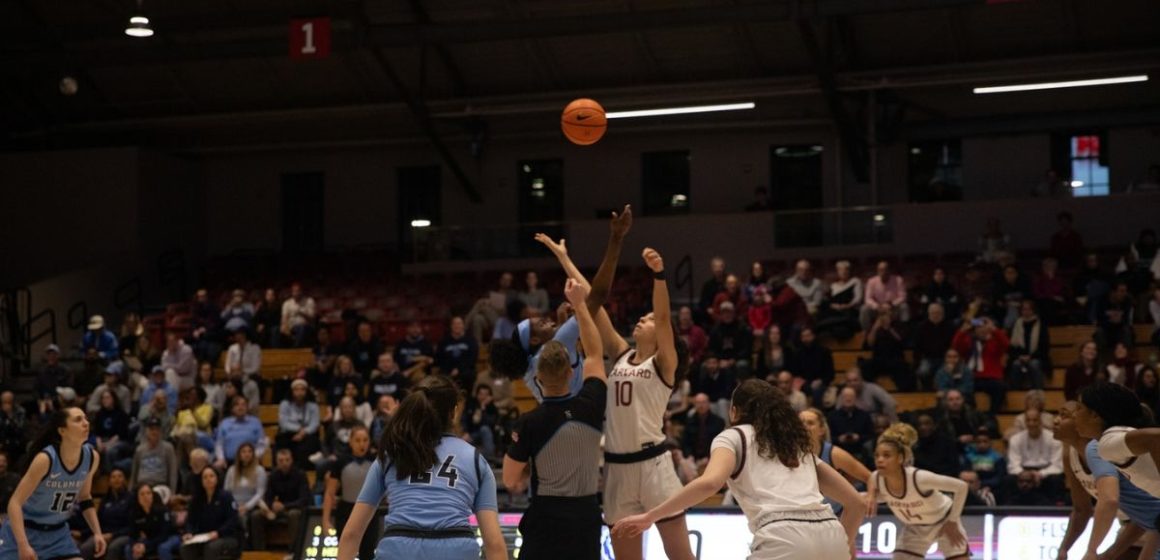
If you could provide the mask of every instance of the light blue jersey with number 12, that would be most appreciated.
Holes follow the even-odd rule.
[[[45,525],[54,525],[66,522],[70,517],[72,508],[92,468],[93,449],[86,444],[81,447],[80,461],[76,468],[70,471],[64,465],[59,454],[59,448],[51,444],[40,451],[49,457],[50,465],[46,475],[39,483],[22,508],[24,519]]]

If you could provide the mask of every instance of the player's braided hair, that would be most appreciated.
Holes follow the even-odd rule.
[[[737,424],[751,424],[754,428],[758,454],[768,458],[775,458],[788,468],[800,467],[802,457],[813,453],[809,435],[797,414],[781,391],[765,381],[756,379],[749,379],[740,384],[732,395],[732,404],[738,415]]]
[[[897,422],[888,427],[878,438],[878,445],[886,444],[895,447],[897,451],[903,458],[903,464],[908,465],[912,464],[914,459],[913,452],[913,447],[917,441],[918,435],[915,429],[907,423]]]

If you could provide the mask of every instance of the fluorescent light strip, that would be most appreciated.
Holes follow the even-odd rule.
[[[752,102],[742,103],[667,108],[629,111],[610,112],[606,114],[606,119],[629,118],[698,113],[754,109],[756,104]]]
[[[998,93],[1024,91],[1105,85],[1126,83],[1143,82],[1150,78],[1146,75],[1135,75],[1110,78],[1038,83],[974,88],[972,93],[979,94]]]

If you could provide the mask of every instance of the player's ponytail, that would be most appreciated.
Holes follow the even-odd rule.
[[[775,458],[788,468],[795,468],[800,465],[802,457],[813,452],[809,436],[803,424],[783,394],[777,388],[762,380],[750,379],[741,383],[734,392],[732,398],[732,406],[737,416],[736,424],[751,424],[754,429],[758,455],[770,458]]]
[[[384,466],[391,462],[395,466],[397,479],[401,480],[414,474],[424,472],[432,468],[437,460],[435,451],[444,433],[451,431],[453,420],[452,416],[460,397],[459,389],[451,380],[443,376],[428,376],[402,401],[392,417],[386,424],[380,438],[378,459]]]
[[[489,345],[488,361],[491,368],[493,377],[502,376],[511,379],[523,379],[529,364],[529,354],[523,347],[518,338],[518,329],[510,339],[493,339]]]
[[[27,449],[19,472],[26,472],[31,465],[32,461],[41,450],[50,445],[59,446],[63,440],[59,430],[67,427],[69,413],[74,407],[63,407],[52,411],[40,431]]]
[[[1080,392],[1079,399],[1083,405],[1100,417],[1104,424],[1104,429],[1116,426],[1139,428],[1150,425],[1149,415],[1140,401],[1139,397],[1132,391],[1119,384],[1104,382],[1098,382],[1085,388]]]
[[[912,465],[914,458],[913,451],[913,447],[917,441],[918,435],[915,429],[907,423],[897,422],[888,427],[878,438],[878,445],[892,445],[903,458],[903,465]]]

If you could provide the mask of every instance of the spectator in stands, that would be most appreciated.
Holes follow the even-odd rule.
[[[1098,253],[1089,253],[1085,256],[1083,266],[1073,279],[1072,293],[1078,306],[1083,310],[1081,323],[1096,323],[1096,305],[1107,295],[1111,288],[1113,279],[1111,275],[1101,269]]]
[[[124,314],[122,323],[120,329],[120,335],[118,341],[118,347],[122,352],[136,347],[138,339],[144,335],[145,331],[140,319],[137,313],[131,311]]]
[[[336,365],[335,372],[328,384],[326,391],[326,403],[332,407],[337,406],[339,402],[345,393],[347,383],[354,383],[357,387],[362,388],[364,384],[362,375],[354,369],[352,360],[346,356],[340,356]]]
[[[127,458],[131,456],[133,447],[129,439],[130,418],[126,412],[122,410],[114,393],[105,391],[100,399],[100,407],[94,416],[92,427],[92,435],[94,439],[94,447],[101,455],[101,464],[107,469],[115,466],[127,471],[131,463]]]
[[[1007,452],[1008,457],[1007,472],[1013,477],[1020,477],[1017,483],[1022,484],[1024,473],[1031,473],[1031,479],[1035,487],[1044,489],[1048,496],[1054,495],[1056,491],[1062,488],[1063,461],[1062,456],[1062,443],[1055,439],[1052,432],[1043,427],[1040,414],[1033,409],[1026,412],[1026,430],[1015,434],[1009,441]]]
[[[935,374],[934,383],[938,399],[943,399],[949,390],[958,390],[973,407],[974,403],[974,372],[965,367],[957,350],[953,348],[948,348],[944,356],[943,362]]]
[[[1157,256],[1160,252],[1160,244],[1158,244],[1156,232],[1151,229],[1143,229],[1139,233],[1137,241],[1130,246],[1126,256],[1118,263],[1116,271],[1121,272],[1133,265],[1139,270],[1144,272],[1149,277],[1160,280],[1160,265],[1157,261]]]
[[[176,388],[167,381],[167,377],[173,377],[169,373],[160,366],[155,366],[151,372],[148,386],[143,390],[140,404],[143,409],[153,398],[155,393],[164,393],[166,396],[167,407],[170,415],[175,415],[177,408],[177,399],[178,393]]]
[[[724,259],[720,257],[713,257],[710,262],[710,268],[711,276],[702,286],[699,301],[699,310],[704,313],[710,313],[710,309],[714,307],[714,302],[719,292],[725,291],[726,267]]]
[[[1082,237],[1073,227],[1073,217],[1071,213],[1064,211],[1057,214],[1057,222],[1059,229],[1051,235],[1049,255],[1053,257],[1067,270],[1074,270],[1080,266],[1084,253],[1084,243]]]
[[[282,401],[279,406],[278,421],[279,430],[275,437],[275,449],[292,449],[296,465],[304,466],[309,464],[308,458],[314,453],[318,452],[321,447],[319,431],[321,420],[321,413],[318,404],[308,397],[311,397],[307,382],[302,379],[296,379],[291,384],[291,393],[288,399]]]
[[[1058,273],[1058,263],[1052,256],[1043,260],[1041,272],[1034,280],[1032,286],[1032,292],[1038,307],[1049,324],[1059,324],[1064,321],[1063,317],[1067,304],[1066,284]]]
[[[179,464],[177,454],[172,444],[162,438],[161,421],[157,418],[149,418],[144,425],[144,437],[142,442],[137,446],[132,459],[131,469],[130,486],[136,486],[140,484],[147,484],[151,486],[164,485],[172,491],[177,490]]]
[[[794,378],[791,372],[784,370],[776,374],[774,382],[776,386],[786,397],[794,411],[799,413],[809,407],[806,395],[802,392],[794,387]]]
[[[1121,342],[1116,344],[1113,350],[1112,360],[1104,367],[1103,376],[1105,381],[1121,384],[1129,388],[1134,388],[1139,374],[1143,367],[1133,356],[1129,348]]]
[[[995,318],[1001,321],[1004,329],[1010,330],[1016,320],[1019,316],[1021,303],[1033,296],[1030,283],[1019,271],[1015,265],[1008,265],[1003,268],[1002,277],[994,284],[992,305]]]
[[[992,447],[992,434],[987,428],[980,428],[975,437],[973,443],[967,446],[965,454],[967,463],[977,476],[981,486],[991,490],[1001,490],[1003,480],[1007,475],[1006,458]]]
[[[220,485],[217,471],[208,467],[201,470],[199,474],[200,484],[195,486],[182,538],[183,543],[195,534],[210,534],[210,539],[207,543],[189,544],[180,544],[181,560],[212,560],[236,558],[240,555],[241,524],[236,507],[235,498]]]
[[[356,338],[349,343],[346,354],[357,372],[365,375],[373,369],[377,361],[377,357],[383,353],[384,347],[383,341],[374,335],[373,326],[369,321],[364,320],[359,322],[356,331]]]
[[[809,261],[803,259],[796,262],[794,275],[789,278],[786,282],[798,295],[806,305],[810,314],[815,315],[820,307],[825,294],[825,290],[821,281],[813,276],[811,265]]]
[[[863,452],[863,443],[873,437],[873,424],[870,414],[857,406],[858,395],[853,387],[845,387],[839,393],[837,407],[827,415],[827,419],[831,433],[834,437],[834,443],[861,461],[865,463],[865,456]]]
[[[966,403],[963,394],[953,389],[948,391],[934,411],[932,415],[940,429],[956,438],[960,444],[971,444],[981,427],[994,431],[993,421],[982,413],[974,410]]]
[[[282,305],[277,302],[277,293],[274,289],[270,288],[264,291],[263,298],[256,307],[253,322],[257,339],[263,347],[272,349],[280,347],[282,312]]]
[[[1131,348],[1134,344],[1134,337],[1133,320],[1135,303],[1131,296],[1126,283],[1117,281],[1109,294],[1098,302],[1095,310],[1097,330],[1094,336],[1100,349],[1108,354],[1117,342],[1121,342]]]
[[[307,507],[313,504],[313,496],[309,487],[307,478],[302,470],[295,466],[291,451],[287,449],[279,449],[276,455],[274,469],[268,474],[263,502],[268,505],[268,511],[256,510],[250,512],[249,519],[250,539],[253,549],[259,551],[267,550],[267,526],[272,523],[286,523],[289,535],[298,535],[302,527],[302,523]]]
[[[549,302],[549,297],[547,291],[539,286],[538,274],[534,271],[528,271],[525,277],[525,283],[526,287],[525,291],[520,292],[518,296],[532,312],[538,315],[542,315],[550,311]]]
[[[982,486],[981,481],[978,474],[971,470],[962,470],[959,475],[959,479],[967,482],[969,491],[966,502],[967,506],[995,507],[997,501],[990,488]]]
[[[306,347],[313,333],[316,316],[316,308],[314,299],[303,294],[301,283],[295,282],[290,286],[291,291],[290,296],[282,305],[280,328],[281,334],[291,340],[293,347],[298,348]]]
[[[1160,287],[1153,290],[1153,296],[1148,308],[1150,313],[1153,325],[1153,330],[1151,338],[1153,346],[1160,347]]]
[[[140,380],[142,385],[146,382],[142,372],[151,371],[152,367],[160,363],[163,352],[153,345],[149,336],[142,336],[137,338],[136,346],[132,348],[122,348],[122,359],[125,363],[128,375],[126,377],[131,388],[139,387],[135,381]]]
[[[239,378],[243,377],[260,378],[262,355],[261,348],[256,344],[249,341],[248,333],[245,329],[234,332],[234,343],[228,348],[225,364],[225,372],[228,378]]]
[[[1043,389],[1045,372],[1050,372],[1051,366],[1049,352],[1051,346],[1048,326],[1037,314],[1034,300],[1026,299],[1020,304],[1020,317],[1014,322],[1011,332],[1008,362],[1008,376],[1013,387],[1020,389],[1030,388],[1035,389]]]
[[[721,368],[719,359],[711,353],[702,363],[701,370],[696,382],[692,384],[691,390],[694,394],[701,393],[708,395],[714,411],[719,416],[727,412],[733,391],[738,383],[737,377],[733,371]]]
[[[946,317],[944,307],[941,303],[935,302],[928,305],[926,318],[915,327],[913,337],[914,357],[917,363],[915,374],[918,390],[930,390],[934,385],[934,376],[940,365],[945,362],[945,357],[957,328]]]
[[[27,422],[25,409],[16,403],[14,392],[6,390],[0,393],[0,448],[8,453],[8,458],[15,462],[19,462],[23,457],[28,440],[27,435]]]
[[[947,476],[953,476],[960,471],[961,461],[958,442],[941,430],[937,429],[935,421],[930,413],[924,412],[917,415],[917,432],[919,437],[914,447],[914,466],[918,468]]]
[[[143,401],[138,414],[138,421],[139,425],[144,425],[154,418],[161,422],[161,430],[163,434],[167,434],[171,432],[175,422],[175,416],[169,411],[168,398],[166,393],[158,391],[154,393],[151,399],[147,401]],[[138,434],[138,443],[144,439],[144,430]]]
[[[383,429],[394,413],[397,409],[400,403],[392,395],[386,394],[378,398],[376,407],[371,425],[371,431],[372,441],[378,441]],[[476,387],[486,386],[490,388],[490,385],[481,384]]]
[[[11,471],[9,468],[10,461],[8,452],[0,449],[0,508],[4,512],[0,517],[0,523],[7,523],[7,509],[11,498],[22,477],[21,473]]]
[[[1097,344],[1093,341],[1087,341],[1081,345],[1078,360],[1066,369],[1064,391],[1066,400],[1075,400],[1078,396],[1079,391],[1085,387],[1095,382],[1103,369],[1098,357]]]
[[[39,414],[43,416],[54,410],[57,394],[57,387],[67,387],[73,385],[72,374],[67,367],[60,363],[60,348],[55,344],[49,344],[44,351],[43,363],[36,374],[35,389],[37,394],[38,410]]]
[[[772,297],[769,295],[768,290],[765,286],[759,286],[752,291],[752,297],[747,296],[749,303],[747,314],[748,324],[755,338],[759,344],[772,323],[773,315]]]
[[[998,218],[991,217],[987,219],[984,233],[980,235],[978,243],[980,250],[979,261],[986,263],[993,263],[997,262],[1001,253],[1007,253],[1013,250],[1010,236],[1002,231],[1002,225]]]
[[[249,443],[244,443],[239,446],[237,453],[237,461],[229,467],[225,475],[224,488],[232,494],[237,502],[237,512],[244,530],[242,534],[248,534],[248,524],[250,517],[250,513],[258,513],[265,516],[271,512],[263,499],[267,489],[267,474],[264,468],[260,465],[255,453],[254,446]]]
[[[231,416],[222,420],[218,427],[215,442],[215,468],[222,469],[235,461],[239,449],[245,442],[253,446],[258,460],[265,454],[268,446],[268,440],[261,422],[257,417],[249,413],[250,407],[248,399],[244,396],[238,396],[234,397]]]
[[[434,349],[423,333],[422,323],[416,321],[412,321],[407,325],[405,337],[395,347],[395,359],[404,370],[420,367],[425,368],[434,362]]]
[[[148,483],[138,483],[131,486],[136,489],[130,509],[131,529],[130,541],[124,548],[126,558],[133,560],[142,560],[146,558],[159,557],[163,560],[172,560],[171,556],[158,556],[164,544],[167,553],[171,553],[172,549],[180,543],[180,538],[174,532],[175,527],[171,518],[169,508]],[[109,546],[110,554],[113,548]]]
[[[249,404],[251,414],[258,415],[261,398],[261,394],[260,389],[255,380],[248,378],[242,379],[233,379],[227,380],[223,385],[223,408],[218,411],[220,419],[231,414],[233,399],[237,396],[245,396]]]
[[[1051,413],[1046,411],[1046,394],[1041,390],[1032,390],[1025,393],[1023,411],[1016,416],[1007,430],[1003,432],[1003,438],[1009,440],[1016,434],[1027,429],[1026,423],[1027,411],[1035,410],[1039,415],[1041,425],[1046,426],[1055,426],[1055,416]]]
[[[906,299],[907,293],[905,285],[901,276],[891,273],[890,266],[887,261],[881,261],[877,264],[876,275],[866,281],[864,301],[860,314],[860,321],[864,331],[869,331],[873,322],[877,318],[879,309],[884,305],[889,305],[892,312],[897,313],[897,318],[904,323],[909,320],[909,310]]]
[[[973,263],[966,268],[961,286],[965,306],[962,316],[963,322],[989,314],[991,309],[990,299],[992,295],[991,282],[989,276],[983,274],[983,265]]]
[[[1149,365],[1145,365],[1140,371],[1136,381],[1135,390],[1142,403],[1146,404],[1155,411],[1160,403],[1160,382],[1154,368]]]
[[[776,324],[781,328],[783,333],[792,332],[804,325],[813,325],[813,319],[809,313],[806,305],[792,288],[787,285],[783,279],[773,278],[769,286],[772,324]]]
[[[859,311],[863,304],[863,285],[862,280],[852,275],[850,261],[842,260],[835,263],[836,279],[830,284],[828,293],[819,311],[817,329],[821,332],[829,332],[835,339],[844,340],[853,336],[860,329],[859,316]]]
[[[450,322],[448,332],[439,343],[436,355],[436,365],[441,373],[451,378],[464,392],[470,392],[474,386],[476,377],[476,366],[479,351],[478,342],[467,334],[465,321],[460,317],[453,317]]]
[[[342,352],[340,346],[332,342],[330,329],[322,325],[316,333],[316,342],[313,349],[314,359],[313,368],[307,372],[312,386],[325,386],[326,381],[332,373],[337,358]]]
[[[160,364],[161,370],[167,372],[172,370],[174,374],[167,378],[169,384],[174,387],[186,388],[193,385],[198,365],[193,349],[180,338],[176,332],[166,332],[166,349],[162,354]],[[216,360],[202,360],[213,364]]]
[[[130,541],[130,534],[132,530],[131,510],[133,497],[128,490],[125,472],[121,469],[113,469],[109,474],[107,491],[97,507],[97,515],[106,544],[106,554],[102,557],[108,560],[121,560],[126,546]],[[94,538],[90,535],[79,547],[82,558],[94,558],[96,549]]]
[[[856,394],[856,406],[862,410],[872,415],[883,415],[892,423],[897,421],[896,402],[892,396],[878,384],[864,380],[862,372],[857,366],[846,371],[844,388],[851,388]]]
[[[702,360],[708,345],[708,336],[704,329],[703,329],[694,322],[692,309],[688,306],[682,306],[678,312],[678,325],[677,334],[684,341],[688,348],[690,364],[699,364]]]
[[[871,351],[871,356],[862,365],[872,378],[876,379],[882,376],[891,376],[898,390],[906,392],[913,390],[915,385],[915,378],[904,358],[903,338],[893,321],[891,307],[887,304],[878,308],[878,316],[866,337],[866,343]]]
[[[734,374],[738,380],[747,379],[751,374],[752,342],[752,334],[737,318],[734,303],[724,300],[719,307],[717,324],[711,331],[709,342],[709,351],[717,358],[720,369]]]
[[[715,322],[720,323],[722,320],[721,315],[723,305],[727,303],[733,307],[736,314],[746,316],[748,309],[748,302],[745,297],[744,291],[741,288],[740,282],[736,275],[730,274],[725,277],[724,289],[715,296],[710,312]]]
[[[179,456],[184,456],[196,445],[208,450],[213,450],[213,425],[217,410],[205,400],[206,393],[202,387],[194,387],[182,393],[180,399],[180,408],[175,418],[174,426],[170,435],[178,447]]]
[[[221,411],[224,400],[224,385],[215,380],[214,365],[208,362],[203,362],[198,365],[195,387],[200,387],[205,393],[205,402],[211,406],[216,411]]]
[[[760,288],[768,287],[769,279],[765,271],[764,266],[760,261],[754,261],[751,265],[751,270],[750,275],[744,287],[745,296],[749,301],[753,301],[754,293]]]
[[[330,418],[324,420],[327,424],[326,450],[321,454],[317,454],[312,460],[317,467],[324,467],[330,464],[338,458],[351,452],[350,440],[352,432],[356,427],[363,427],[368,429],[373,420],[373,413],[364,415],[353,397],[344,397],[339,402]]]
[[[686,423],[682,438],[682,449],[684,456],[693,458],[698,470],[702,470],[708,462],[711,444],[714,438],[724,430],[726,426],[725,420],[712,412],[710,397],[702,392],[693,396],[693,409]]]
[[[196,491],[196,487],[201,484],[199,474],[204,469],[211,466],[211,457],[210,452],[200,448],[196,448],[191,450],[188,456],[188,460],[182,462],[179,471],[179,483],[177,495],[183,497],[186,501],[190,499]]]
[[[793,361],[793,354],[789,346],[783,344],[781,328],[777,325],[770,325],[763,345],[757,354],[757,362],[754,371],[757,376],[764,379],[771,377],[788,368]]]
[[[473,396],[466,402],[461,419],[464,440],[479,447],[487,460],[494,461],[497,457],[496,437],[499,421],[499,409],[494,405],[491,387],[486,385],[481,385],[476,388]]]
[[[234,289],[231,294],[231,298],[221,313],[221,320],[224,325],[224,330],[229,333],[233,333],[239,330],[245,330],[249,333],[253,328],[253,324],[255,313],[255,309],[254,305],[245,299],[246,295],[245,291],[240,289]]]
[[[919,301],[929,313],[930,305],[939,304],[944,312],[945,317],[951,321],[955,320],[959,317],[962,307],[962,302],[958,293],[955,288],[948,280],[944,267],[936,267],[932,272],[932,281],[924,290]]]
[[[815,406],[820,406],[824,392],[832,383],[835,373],[832,353],[830,349],[818,343],[813,329],[808,326],[803,326],[799,333],[797,348],[793,355],[790,370],[797,377],[802,378]]]
[[[484,333],[492,333],[501,316],[507,311],[512,303],[518,300],[518,295],[512,287],[513,277],[510,272],[503,272],[499,278],[497,289],[489,292],[487,296],[477,301],[465,317],[468,328],[473,336],[479,343],[486,340]],[[521,302],[521,308],[526,305]]]
[[[115,360],[119,355],[119,341],[116,335],[106,327],[104,318],[100,315],[93,315],[90,319],[86,331],[83,336],[81,348],[85,355],[85,359],[90,361],[96,359],[107,361]]]
[[[687,377],[679,381],[676,387],[670,396],[664,415],[665,419],[682,425],[691,409],[692,383]]]
[[[990,398],[990,411],[992,415],[1003,409],[1007,388],[1003,380],[1004,376],[1003,360],[1009,349],[1009,339],[1004,331],[996,327],[991,319],[984,317],[965,322],[952,340],[952,346],[966,362],[966,367],[973,372],[975,389],[988,394]]]
[[[121,383],[121,377],[124,372],[124,364],[120,361],[114,361],[105,366],[104,384],[97,387],[89,397],[85,408],[87,413],[96,414],[101,407],[102,396],[106,393],[112,393],[116,402],[124,413],[128,414],[132,408],[131,394],[129,388]]]
[[[191,308],[189,340],[199,360],[216,362],[221,352],[221,314],[217,307],[210,299],[207,290],[203,288],[195,291],[195,298]]]
[[[527,307],[522,300],[517,299],[509,302],[506,307],[504,313],[498,317],[491,335],[491,340],[510,340],[517,328],[518,323],[527,317]]]
[[[405,397],[410,381],[406,373],[402,372],[395,361],[393,355],[389,353],[382,353],[378,359],[378,365],[371,375],[369,383],[368,396],[371,400],[377,401],[381,396],[388,395],[392,396],[396,401],[400,401]]]

